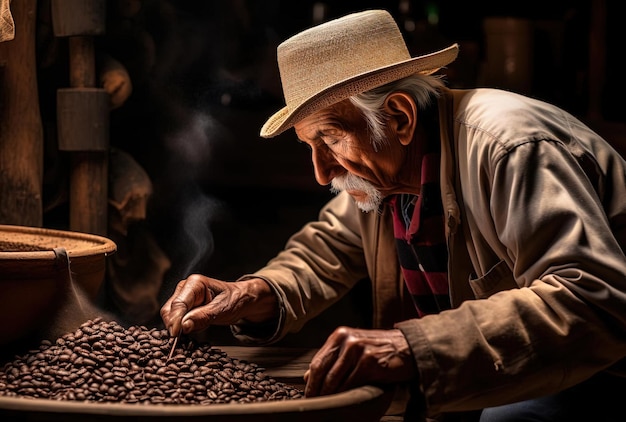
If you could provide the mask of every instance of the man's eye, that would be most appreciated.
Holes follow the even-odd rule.
[[[324,143],[328,146],[331,146],[337,144],[339,141],[339,139],[334,137],[326,136],[325,135],[322,139]]]

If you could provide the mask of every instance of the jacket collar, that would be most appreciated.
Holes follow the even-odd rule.
[[[443,88],[438,101],[439,111],[441,150],[441,175],[440,186],[445,217],[445,231],[448,247],[448,270],[450,299],[453,307],[457,307],[465,300],[475,298],[467,280],[473,272],[473,267],[469,253],[468,246],[472,243],[470,230],[462,225],[462,211],[463,207],[461,186],[458,174],[458,165],[456,157],[458,141],[455,130],[455,116],[457,112],[457,106],[468,91]]]

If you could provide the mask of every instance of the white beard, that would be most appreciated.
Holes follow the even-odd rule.
[[[366,200],[355,200],[358,207],[364,212],[371,212],[379,209],[383,199],[381,192],[374,187],[371,183],[361,178],[350,173],[346,173],[346,174],[333,178],[331,182],[331,193],[337,194],[346,190],[356,190],[364,192],[366,195]]]

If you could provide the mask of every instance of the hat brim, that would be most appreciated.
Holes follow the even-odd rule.
[[[458,54],[458,44],[454,44],[447,48],[430,54],[417,57],[362,73],[336,83],[328,87],[303,101],[299,106],[290,111],[288,107],[282,108],[268,119],[261,129],[260,136],[264,138],[272,138],[282,133],[304,118],[313,113],[350,97],[411,75],[417,73],[429,75],[436,72],[455,60]]]

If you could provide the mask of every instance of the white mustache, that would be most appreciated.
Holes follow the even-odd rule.
[[[366,201],[357,201],[357,204],[361,210],[367,212],[375,210],[379,207],[382,200],[382,194],[369,182],[357,176],[347,172],[346,174],[333,178],[331,182],[331,192],[336,194],[342,191],[351,190],[361,191],[365,193],[367,197]]]
[[[375,189],[369,182],[361,178],[350,173],[348,173],[343,175],[333,178],[331,182],[331,186],[337,193],[341,191],[348,190],[358,190],[368,192]]]

